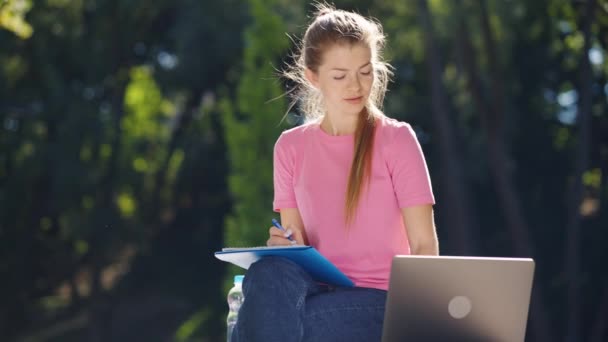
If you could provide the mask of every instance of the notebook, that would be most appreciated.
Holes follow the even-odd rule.
[[[277,256],[284,257],[296,263],[309,273],[313,279],[319,282],[327,284],[350,287],[355,286],[353,282],[333,264],[322,255],[312,246],[295,245],[293,246],[261,247],[237,248],[223,248],[222,251],[215,252],[215,257],[223,261],[228,262],[243,268],[248,269],[251,264],[263,257],[268,256]]]
[[[406,341],[524,342],[535,265],[533,260],[528,258],[498,258],[431,256],[395,256],[392,262],[383,328],[382,342]]]

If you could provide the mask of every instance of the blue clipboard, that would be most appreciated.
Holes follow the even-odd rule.
[[[319,282],[334,285],[349,287],[353,287],[354,283],[333,264],[322,255],[312,246],[298,246],[257,247],[243,248],[225,248],[221,251],[215,252],[215,257],[223,261],[231,263],[247,270],[251,264],[263,257],[268,256],[277,256],[284,257],[296,263],[309,273],[313,279]]]

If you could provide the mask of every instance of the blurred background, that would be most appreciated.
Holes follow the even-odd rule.
[[[224,246],[264,245],[272,216],[272,147],[280,132],[302,122],[296,109],[288,112],[287,85],[276,75],[288,61],[310,18],[311,2],[302,0],[0,0],[0,341],[221,341],[225,339],[226,295],[234,275],[244,272],[215,259],[212,253]],[[608,341],[608,66],[608,0],[343,0],[334,5],[378,18],[388,35],[387,58],[396,70],[384,108],[388,115],[412,124],[425,151],[437,200],[435,210],[442,255],[533,257],[537,265],[527,333],[529,341]]]

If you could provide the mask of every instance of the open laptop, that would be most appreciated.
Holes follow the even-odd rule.
[[[454,257],[444,256],[395,256],[392,265],[383,328],[382,342],[409,341],[418,341],[517,342],[524,341],[535,264],[533,259],[521,258]]]

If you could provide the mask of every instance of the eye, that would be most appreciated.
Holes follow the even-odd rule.
[[[361,74],[366,76],[371,74],[371,70],[367,70],[369,71],[362,71],[360,72]]]
[[[345,75],[341,75],[343,76],[334,76],[333,79],[337,80],[341,80],[345,78]]]

